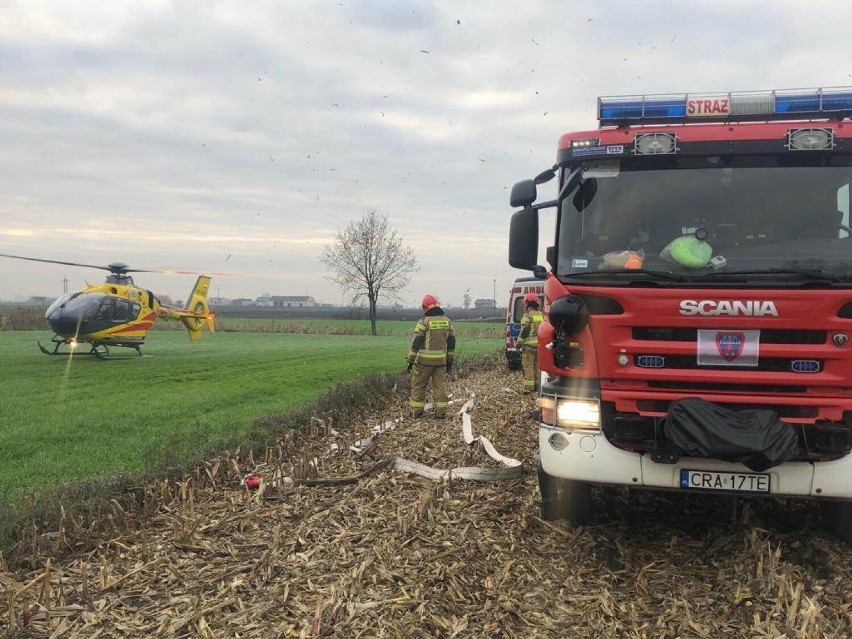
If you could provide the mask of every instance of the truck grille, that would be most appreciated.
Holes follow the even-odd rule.
[[[769,358],[761,358],[756,366],[726,366],[698,365],[696,355],[634,355],[634,365],[641,368],[646,368],[678,370],[718,370],[741,371],[770,372],[794,372],[804,374],[811,374],[823,371],[824,361],[816,359]],[[802,368],[802,362],[807,362],[809,366]]]
[[[805,344],[814,345],[825,344],[827,340],[827,331],[821,330],[789,329],[762,329],[760,335],[760,344]],[[632,327],[632,336],[634,340],[651,341],[697,342],[697,328],[679,327]]]
[[[705,391],[762,393],[804,393],[808,390],[806,386],[773,384],[741,384],[692,382],[686,381],[654,381],[647,382],[648,388]]]

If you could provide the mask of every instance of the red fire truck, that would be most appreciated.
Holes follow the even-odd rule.
[[[509,264],[545,278],[545,321],[539,332],[539,363],[547,378],[536,401],[539,411],[540,488],[544,518],[582,521],[590,515],[590,485],[599,484],[824,500],[827,515],[840,536],[852,538],[852,300],[852,230],[849,219],[852,160],[852,88],[731,93],[598,98],[599,129],[562,135],[554,167],[513,186],[510,239]],[[554,244],[545,250],[549,269],[538,264],[538,209],[557,208]],[[558,199],[537,203],[537,186],[558,177]]]

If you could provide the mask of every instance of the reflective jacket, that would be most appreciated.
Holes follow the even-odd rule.
[[[537,309],[530,309],[524,315],[521,321],[521,330],[517,345],[524,347],[537,347],[538,341],[538,331],[539,327],[543,321],[543,314]]]
[[[410,363],[417,363],[427,365],[445,365],[454,360],[455,336],[451,321],[444,314],[440,307],[434,307],[426,311],[424,318],[420,319],[415,328],[413,340],[406,359]]]

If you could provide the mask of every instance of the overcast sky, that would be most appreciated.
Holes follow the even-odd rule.
[[[510,186],[553,165],[558,137],[569,130],[595,128],[594,103],[598,95],[852,85],[849,3],[841,1],[558,1],[429,2],[345,0],[281,2],[227,0],[71,2],[5,0],[0,6],[0,252],[95,264],[123,261],[136,268],[172,268],[235,273],[241,277],[213,277],[213,292],[222,296],[311,295],[325,302],[341,302],[341,290],[327,279],[319,255],[336,231],[374,207],[389,217],[422,265],[401,298],[411,304],[429,291],[448,305],[460,305],[466,289],[475,298],[492,298],[495,284],[500,304],[516,272],[506,265]],[[61,293],[65,275],[72,290],[104,277],[96,270],[0,259],[0,299]],[[191,276],[137,275],[137,284],[182,299],[195,281]],[[552,217],[542,221],[550,233]]]

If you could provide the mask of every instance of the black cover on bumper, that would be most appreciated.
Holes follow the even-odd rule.
[[[671,403],[663,428],[665,436],[670,444],[688,456],[714,458],[727,461],[744,463],[752,471],[762,472],[794,457],[798,451],[798,437],[792,425],[779,420],[777,413],[770,410],[749,410],[733,411],[699,398],[685,398]]]

